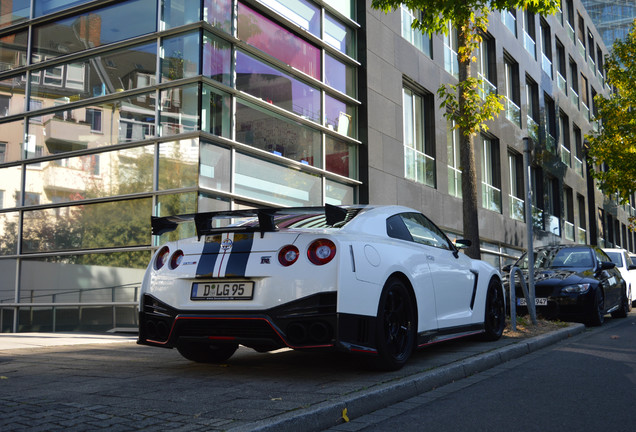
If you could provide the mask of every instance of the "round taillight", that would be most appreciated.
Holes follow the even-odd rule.
[[[184,255],[183,251],[179,250],[178,250],[174,253],[173,253],[170,259],[170,268],[172,269],[176,269],[181,263],[183,259]]]
[[[330,262],[334,257],[336,253],[336,247],[334,243],[330,240],[326,239],[320,239],[311,243],[307,252],[308,259],[315,265],[324,265]]]
[[[281,265],[285,266],[289,266],[296,262],[299,256],[299,251],[297,247],[293,245],[287,245],[280,250],[278,255],[278,259]]]
[[[165,264],[167,260],[170,251],[168,247],[166,246],[165,246],[161,248],[157,254],[155,261],[155,269],[158,270],[162,268]]]

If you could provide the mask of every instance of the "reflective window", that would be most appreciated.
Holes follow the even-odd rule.
[[[61,10],[76,6],[85,3],[87,3],[91,0],[34,0],[34,17],[37,17],[52,13]]]
[[[230,188],[230,171],[231,169],[230,150],[225,148],[214,145],[210,143],[202,142],[200,146],[200,172],[199,185],[204,188],[213,189],[229,192]]]
[[[166,89],[160,92],[161,101],[160,108],[161,112],[160,117],[160,136],[168,136],[197,130],[199,121],[198,108],[198,86],[194,84],[192,85]]]
[[[356,97],[356,71],[354,67],[345,64],[325,52],[325,83],[337,90],[352,97]]]
[[[350,205],[354,204],[355,200],[354,187],[338,183],[327,179],[325,189],[326,194],[325,198],[325,202],[334,205]]]
[[[415,92],[408,88],[403,88],[403,118],[405,178],[434,187],[436,183],[435,170],[435,149],[432,119],[434,110],[433,106],[432,95],[428,94],[423,95]]]
[[[356,131],[355,122],[355,109],[354,107],[328,95],[325,95],[325,110],[326,114],[325,121],[325,125],[329,128],[336,131],[341,134],[354,137]]]
[[[284,167],[243,154],[237,153],[236,158],[235,181],[235,192],[243,196],[287,206],[308,206],[321,204],[322,187],[320,177]]]
[[[247,103],[237,102],[236,121],[236,137],[238,141],[275,154],[303,163],[320,167],[321,163],[320,149],[321,145],[321,137],[319,132],[295,122],[280,117]]]
[[[3,303],[15,303],[16,267],[16,259],[0,259],[0,272],[3,276],[0,285],[0,305]],[[0,331],[9,331],[11,328],[12,322],[5,322],[4,318],[0,325],[4,328]],[[4,310],[0,309],[0,315],[7,314],[8,310]],[[0,248],[0,255],[4,254]]]
[[[35,62],[107,44],[124,40],[156,31],[156,0],[132,0],[88,12],[80,15],[74,16],[52,23],[33,28],[33,54],[32,61]]]
[[[14,0],[11,2],[2,2],[2,8],[0,8],[0,27],[4,27],[8,25],[25,21],[29,18],[30,12],[30,0]]]
[[[428,33],[423,33],[419,30],[413,29],[412,25],[415,20],[421,20],[421,11],[413,10],[402,4],[401,7],[401,36],[404,38],[428,56],[431,57],[431,40]]]
[[[320,122],[320,94],[319,90],[272,67],[240,51],[236,54],[236,88],[263,100],[316,122]]]
[[[198,181],[198,171],[199,149],[198,140],[194,139],[185,139],[178,141],[164,142],[159,145],[159,172],[158,189],[162,190],[193,187],[197,185]]]
[[[213,26],[222,30],[228,33],[231,33],[232,27],[232,0],[203,0],[203,19]]]
[[[149,198],[137,199],[65,207],[41,210],[24,211],[22,249],[24,253],[45,252],[68,250],[150,245],[150,218],[152,210],[152,200]]]
[[[46,192],[40,200],[40,204],[72,202],[85,199],[109,197],[124,194],[143,192],[148,192],[152,190],[152,177],[154,161],[154,146],[131,148],[108,152],[61,159],[38,163],[38,169],[31,169],[27,164],[26,179],[26,185],[40,185]]]
[[[198,31],[171,37],[162,39],[161,56],[161,76],[163,82],[170,81],[177,79],[192,77],[199,74],[199,64],[200,36]]]
[[[155,114],[154,105],[155,93],[147,93],[138,96],[70,110],[61,110],[35,118],[30,118],[29,123],[26,148],[28,157],[35,156],[35,147],[42,148],[42,155],[48,155],[77,150],[100,147],[144,139],[154,136],[154,128]],[[6,125],[0,125],[1,130]]]
[[[326,136],[325,141],[326,142],[325,149],[325,169],[329,171],[346,177],[355,178],[357,177],[357,146],[353,144],[349,144],[334,138],[330,136]]]
[[[325,0],[324,3],[327,4],[336,10],[344,16],[348,18],[353,20],[355,16],[354,12],[355,0]]]
[[[156,67],[156,43],[151,43],[132,47],[107,53],[71,63],[58,65],[51,68],[36,71],[31,80],[31,97],[53,99],[59,103],[67,103],[115,93],[124,90],[139,88],[153,84]]]
[[[204,84],[202,88],[201,123],[201,130],[211,133],[215,135],[230,138],[231,130],[231,99],[229,95],[210,86]]]
[[[25,111],[25,95],[26,73],[5,78],[0,81],[0,117],[21,113]],[[4,133],[2,135],[3,139],[5,139]]]
[[[182,0],[161,0],[161,30],[177,27],[199,21],[200,19],[200,1]]]
[[[321,37],[320,28],[320,9],[314,4],[305,0],[258,0],[262,3],[268,6],[279,14],[285,17],[300,27],[306,30],[317,37]]]
[[[228,86],[231,86],[231,73],[232,55],[231,46],[228,42],[214,36],[208,32],[204,32],[203,43],[203,57],[202,55],[203,68],[202,72],[204,76],[207,76]]]
[[[157,204],[155,210],[154,215],[160,217],[174,215],[189,214],[196,213],[197,199],[197,194],[193,192],[186,193],[165,195],[161,195],[157,197]],[[176,230],[168,232],[158,237],[158,243],[161,244],[170,241],[174,241],[180,239],[192,237],[196,235],[196,229],[193,221],[177,225]]]
[[[27,31],[23,31],[1,37],[0,38],[0,72],[26,65],[27,43],[27,39],[28,35]]]
[[[5,213],[0,213],[0,256],[17,254],[19,220],[19,212],[7,212]],[[3,268],[3,264],[7,264],[7,260],[0,260],[0,268]],[[0,170],[0,176],[5,174],[4,170]],[[0,288],[4,285],[5,281],[0,282]]]
[[[238,3],[238,38],[290,65],[316,79],[320,79],[321,64],[320,59],[320,49],[277,24],[254,11],[241,3]]]
[[[354,38],[354,32],[348,27],[328,14],[325,14],[325,30],[324,41],[339,51],[355,58],[355,47],[353,42]]]
[[[428,219],[423,215],[419,213],[402,213],[400,216],[409,232],[411,235],[414,242],[447,250],[454,250],[450,242],[443,232]]]
[[[14,121],[0,124],[0,139],[4,145],[4,158],[3,162],[10,162],[22,159],[22,151],[24,136],[24,119],[20,119]],[[6,177],[0,175],[1,181],[0,183],[4,185],[9,181]]]
[[[205,194],[199,194],[198,203],[198,212],[222,211],[230,209],[230,205],[229,201],[225,198],[219,197],[213,195]]]

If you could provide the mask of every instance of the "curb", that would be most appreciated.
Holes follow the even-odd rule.
[[[228,432],[272,432],[321,431],[342,423],[343,410],[347,409],[348,418],[353,419],[418,395],[433,389],[470,376],[551,345],[585,331],[584,324],[573,324],[566,328],[532,338],[444,366],[423,372],[366,390],[340,397],[332,401],[326,401],[309,408],[286,413],[276,417],[228,429]]]

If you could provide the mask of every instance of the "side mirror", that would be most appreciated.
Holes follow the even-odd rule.
[[[501,268],[502,273],[504,273],[508,274],[510,271],[512,267],[512,264],[508,264]]]
[[[636,264],[633,264],[629,266],[628,269],[629,270],[635,270],[636,268]]]
[[[455,245],[458,249],[462,249],[470,247],[472,244],[472,242],[470,240],[466,239],[458,239],[455,241]]]
[[[601,272],[603,270],[607,270],[612,269],[616,267],[615,263],[611,262],[601,262],[600,268]]]

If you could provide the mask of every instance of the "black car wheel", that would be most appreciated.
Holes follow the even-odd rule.
[[[492,279],[489,284],[486,298],[485,311],[485,319],[484,323],[485,331],[482,335],[482,339],[488,341],[498,340],[503,333],[505,325],[505,302],[503,296],[503,290],[500,282],[496,279]]]
[[[604,322],[604,314],[605,316],[604,301],[603,294],[600,288],[597,288],[594,297],[593,304],[588,323],[592,326],[601,326]]]
[[[621,302],[619,308],[611,313],[612,318],[626,318],[631,308],[629,306],[629,301],[627,295],[625,295],[625,294],[621,296]],[[625,290],[622,291],[625,292]]]
[[[224,362],[230,358],[238,348],[238,344],[226,344],[212,345],[208,343],[194,342],[180,342],[177,349],[182,356],[187,359],[195,362],[206,363],[220,363]]]
[[[379,303],[376,327],[376,342],[378,357],[374,359],[376,367],[383,370],[396,370],[401,368],[407,361],[414,349],[416,336],[416,313],[413,300],[409,290],[403,282],[396,278],[392,278],[387,281],[382,292]]]

